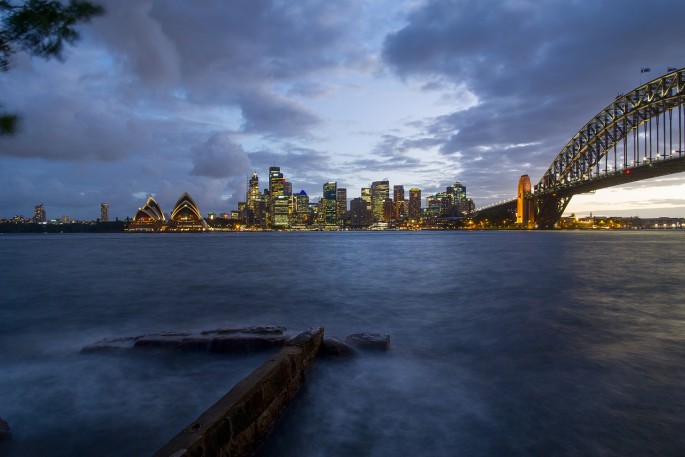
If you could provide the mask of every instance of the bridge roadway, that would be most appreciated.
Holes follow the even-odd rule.
[[[551,194],[557,197],[570,199],[574,195],[583,194],[606,188],[677,173],[685,172],[685,155],[676,157],[654,160],[647,160],[628,168],[599,174],[581,181],[577,181],[558,186],[545,192],[535,193],[531,196],[538,206],[542,200]],[[479,221],[487,220],[497,225],[508,225],[516,222],[517,199],[513,199],[477,210],[473,215],[474,220]]]

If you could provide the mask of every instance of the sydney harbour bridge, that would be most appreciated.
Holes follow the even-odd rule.
[[[604,188],[685,171],[685,106],[685,68],[668,73],[645,84],[628,93],[617,96],[614,102],[597,114],[579,130],[561,150],[537,184],[533,187],[527,174],[520,178],[517,199],[480,209],[474,215],[476,219],[513,220],[522,227],[546,229],[555,228],[573,195],[592,192]]]

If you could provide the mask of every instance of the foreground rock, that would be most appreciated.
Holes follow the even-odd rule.
[[[388,351],[390,348],[390,335],[385,334],[365,333],[356,333],[346,337],[345,342],[348,345],[360,350],[383,351]]]
[[[229,353],[244,353],[259,350],[271,349],[284,346],[290,339],[284,327],[270,326],[257,326],[259,327],[236,328],[224,328],[202,331],[198,333],[186,332],[163,332],[145,335],[102,340],[83,348],[82,352],[92,352],[113,351],[133,349],[165,349],[179,351]]]
[[[1,418],[0,419],[0,442],[8,441],[11,440],[12,436],[9,425],[7,421]]]
[[[320,348],[320,353],[325,356],[344,357],[351,357],[356,355],[356,352],[354,348],[338,339],[333,337],[324,338]]]
[[[241,381],[222,398],[188,426],[154,455],[154,457],[199,457],[222,456],[252,456],[264,442],[276,422],[284,410],[296,395],[304,382],[305,375],[319,351],[323,336],[323,327],[310,329],[292,338],[282,350]]]

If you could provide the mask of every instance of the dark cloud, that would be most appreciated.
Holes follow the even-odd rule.
[[[242,127],[244,133],[261,133],[269,136],[282,137],[289,137],[306,136],[310,129],[320,123],[319,119],[292,101],[271,94],[260,92],[252,92],[238,98],[244,120]]]
[[[639,67],[651,66],[656,77],[670,66],[682,66],[682,29],[678,23],[685,10],[685,4],[661,0],[650,3],[649,10],[660,15],[660,20],[644,21],[646,3],[637,0],[622,2],[619,8],[613,1],[582,2],[554,1],[543,2],[519,1],[429,0],[409,16],[407,26],[385,37],[383,59],[402,78],[424,80],[423,90],[444,90],[447,82],[470,90],[479,100],[479,105],[425,122],[425,132],[441,143],[441,151],[447,155],[459,154],[464,157],[480,157],[479,162],[462,160],[464,180],[473,181],[486,175],[480,168],[501,169],[502,160],[513,164],[501,173],[521,170],[521,164],[531,163],[531,179],[537,180],[568,140],[595,114],[612,101],[616,93],[630,90],[639,84]],[[530,147],[505,149],[507,145],[534,144]]]
[[[204,144],[195,147],[192,151],[194,166],[191,172],[192,175],[214,178],[225,178],[243,176],[249,172],[251,164],[243,148],[232,140],[230,134],[224,132],[220,132],[212,135]]]

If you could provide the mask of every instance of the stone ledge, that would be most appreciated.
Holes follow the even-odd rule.
[[[282,350],[241,381],[224,396],[157,452],[153,457],[206,457],[223,456],[227,457],[248,456],[254,453],[267,437],[281,413],[297,394],[304,381],[304,376],[319,351],[323,337],[323,327],[309,329],[290,340]]]

